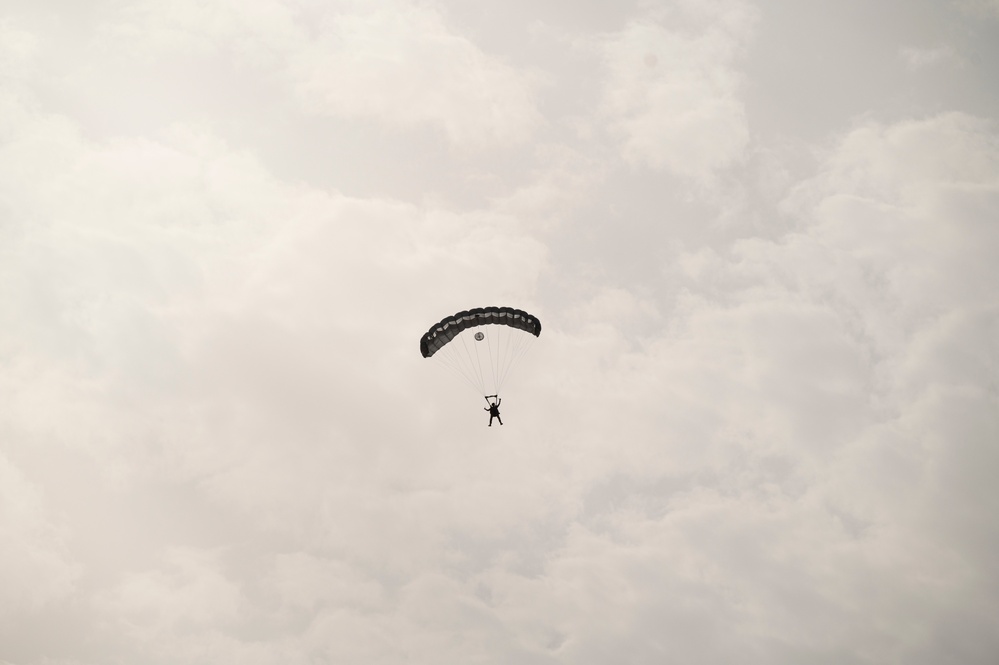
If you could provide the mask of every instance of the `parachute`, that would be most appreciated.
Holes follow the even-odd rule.
[[[440,364],[452,372],[486,399],[497,396],[511,368],[527,351],[541,331],[541,324],[538,318],[522,310],[506,307],[482,307],[459,312],[444,318],[420,338],[420,351],[424,358],[436,358]],[[473,328],[478,328],[473,332],[466,332]]]

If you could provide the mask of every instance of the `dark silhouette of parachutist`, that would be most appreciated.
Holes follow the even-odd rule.
[[[496,402],[489,402],[488,397],[487,400],[489,406],[483,409],[489,412],[490,417],[488,426],[492,426],[492,422],[494,418],[499,421],[499,425],[503,425],[502,421],[500,418],[499,405],[501,402],[501,398],[497,398]]]

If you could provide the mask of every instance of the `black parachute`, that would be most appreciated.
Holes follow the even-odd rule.
[[[446,317],[432,327],[420,338],[420,353],[424,358],[436,357],[443,366],[453,371],[483,396],[498,394],[511,368],[541,333],[541,323],[537,317],[519,309],[492,306],[472,309]],[[466,330],[482,327],[473,335],[463,334]]]

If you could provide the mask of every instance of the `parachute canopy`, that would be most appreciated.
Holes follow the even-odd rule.
[[[482,307],[459,312],[443,319],[432,327],[420,339],[420,350],[423,357],[428,358],[436,356],[440,363],[453,371],[484,396],[488,394],[497,394],[511,367],[526,351],[541,331],[541,324],[538,318],[522,310],[506,307]],[[479,328],[474,336],[461,334],[471,328]]]
[[[420,347],[423,357],[429,358],[451,341],[462,331],[469,328],[493,324],[507,326],[519,329],[538,337],[541,331],[541,325],[538,319],[524,311],[508,307],[483,307],[459,312],[442,320],[431,328],[421,339]]]

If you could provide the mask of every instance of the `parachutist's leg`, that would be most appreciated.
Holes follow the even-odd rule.
[[[501,418],[500,419],[498,415],[497,417],[497,421],[498,420],[500,425],[503,425]]]

